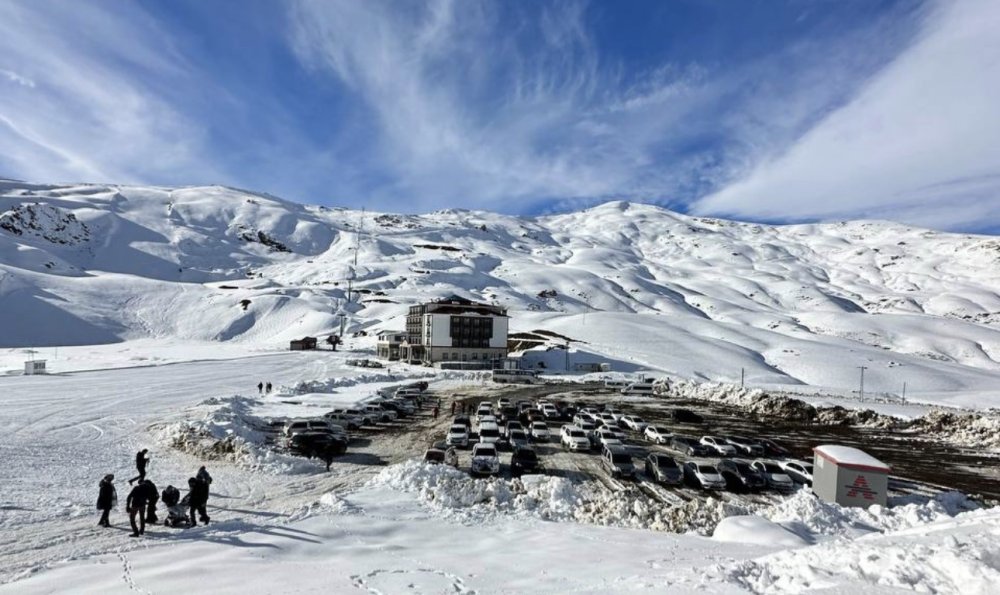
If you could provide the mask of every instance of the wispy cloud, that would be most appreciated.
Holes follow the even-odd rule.
[[[937,227],[966,228],[996,227],[1000,210],[1000,38],[1000,4],[986,0],[942,1],[927,15],[922,33],[908,49],[870,81],[843,106],[824,117],[793,143],[776,147],[780,151],[768,161],[754,165],[743,178],[695,204],[696,212],[745,216],[763,219],[807,219],[867,216],[884,217]]]

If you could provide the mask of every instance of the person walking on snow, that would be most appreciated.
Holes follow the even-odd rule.
[[[435,420],[438,416],[439,412],[439,409],[436,405],[433,410],[433,417]]]
[[[147,455],[149,449],[143,449],[136,453],[135,464],[139,475],[129,480],[129,485],[138,480],[140,482],[145,479],[146,471],[146,467],[150,459]]]
[[[264,385],[263,382],[259,382],[258,385],[257,384],[259,394],[263,394]]]
[[[144,485],[146,486],[147,504],[145,521],[150,524],[155,524],[159,521],[156,512],[158,502],[160,498],[160,494],[154,483],[150,480],[145,480]]]
[[[99,493],[96,505],[97,509],[103,511],[98,526],[110,527],[109,516],[110,510],[117,504],[117,495],[116,490],[113,484],[114,474],[106,474],[99,483]]]
[[[454,416],[456,411],[456,404],[457,404],[454,400],[451,405],[451,415]]]
[[[140,479],[138,483],[130,492],[127,498],[126,506],[132,531],[131,537],[137,537],[144,534],[146,505],[148,501],[148,489],[145,479]],[[136,520],[138,516],[139,523],[137,527]]]
[[[269,395],[272,391],[272,384],[271,382],[267,382],[266,385],[266,391]]]
[[[189,489],[188,500],[190,508],[190,518],[192,526],[197,526],[196,517],[196,512],[200,517],[201,522],[207,526],[210,520],[207,514],[206,507],[209,493],[208,492],[208,484],[193,477],[188,480]]]

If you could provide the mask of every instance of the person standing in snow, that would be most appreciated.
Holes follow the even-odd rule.
[[[150,480],[144,480],[143,484],[146,488],[147,504],[145,521],[151,524],[155,524],[159,521],[156,512],[157,504],[160,498],[159,492],[154,483]]]
[[[99,494],[96,505],[97,509],[103,511],[98,526],[110,527],[109,516],[110,510],[114,507],[117,502],[117,495],[116,490],[113,484],[114,474],[106,474],[99,483]]]
[[[149,449],[143,449],[136,453],[135,464],[139,475],[129,480],[129,485],[138,480],[140,482],[145,479],[146,471],[146,467],[150,459],[147,455]]]
[[[259,382],[258,385],[257,384],[259,394],[263,394],[263,390],[264,386],[263,382]]]
[[[136,537],[144,534],[145,524],[145,511],[148,500],[148,489],[145,479],[140,479],[138,483],[130,492],[127,498],[126,504],[126,508],[129,515],[129,520],[133,533],[129,536]],[[139,523],[137,527],[136,520],[137,516]]]
[[[190,509],[190,518],[192,526],[197,526],[196,517],[196,512],[202,523],[207,525],[211,519],[207,516],[206,507],[209,493],[207,483],[193,477],[188,480],[189,489],[188,502]]]
[[[195,478],[200,481],[204,481],[209,487],[213,481],[211,476],[204,465],[199,468]]]
[[[451,405],[451,415],[454,416],[456,411],[456,404],[457,404],[454,400]]]
[[[266,391],[269,395],[272,391],[272,384],[269,380],[266,384]]]
[[[433,409],[433,417],[435,420],[438,416],[439,412],[439,409],[436,405]]]

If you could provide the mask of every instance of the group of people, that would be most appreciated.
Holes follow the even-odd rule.
[[[257,386],[259,394],[268,394],[272,392],[272,383],[269,381],[265,383],[260,381]]]
[[[195,476],[188,479],[189,492],[182,500],[178,489],[169,484],[163,491],[162,500],[168,511],[165,524],[171,526],[190,523],[191,526],[196,526],[198,520],[207,525],[210,520],[206,510],[212,478],[205,466],[201,466]],[[133,486],[126,499],[126,509],[132,531],[131,536],[135,538],[144,534],[146,523],[155,524],[160,521],[156,512],[158,503],[161,499],[161,494],[154,483],[146,477],[146,469],[150,459],[148,448],[136,452],[135,463],[138,475],[128,480],[129,485]],[[97,508],[102,513],[98,525],[104,527],[110,527],[110,512],[117,502],[117,492],[113,482],[114,474],[108,474],[100,481]]]

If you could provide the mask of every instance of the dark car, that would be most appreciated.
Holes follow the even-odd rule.
[[[578,412],[578,408],[574,405],[570,404],[564,404],[562,405],[556,405],[559,411],[562,418],[568,420],[572,419],[574,415]]]
[[[537,453],[531,448],[522,447],[514,449],[511,458],[510,467],[512,476],[518,477],[524,474],[529,474],[540,473],[542,469]]]
[[[505,406],[500,408],[498,415],[498,420],[501,425],[505,424],[510,421],[518,421],[518,411],[516,407],[510,406]]]
[[[774,458],[780,458],[793,456],[789,450],[776,442],[768,439],[761,439],[759,442],[763,448],[766,456]]]
[[[729,491],[740,492],[760,491],[766,487],[767,481],[763,475],[751,467],[748,463],[726,459],[720,462],[715,466],[726,482]]]
[[[671,440],[669,447],[673,450],[680,452],[689,456],[704,456],[708,454],[705,446],[700,444],[698,440],[692,437],[682,436],[675,435]]]
[[[671,413],[672,419],[676,422],[680,423],[699,424],[704,423],[703,417],[689,410],[683,409],[674,409]]]
[[[467,430],[471,432],[472,423],[470,417],[466,416],[456,416],[453,421],[451,425],[466,425]]]
[[[754,439],[740,436],[726,436],[725,439],[728,444],[734,447],[739,454],[754,458],[758,458],[764,456],[764,448],[759,441]]]
[[[309,458],[318,457],[332,447],[334,455],[344,454],[347,450],[347,443],[343,438],[328,432],[316,431],[307,431],[290,436],[288,447],[290,451],[297,455]]]
[[[427,450],[424,457],[424,461],[433,464],[445,464],[454,467],[458,467],[458,457],[455,448],[444,442],[435,443],[435,444]]]
[[[400,418],[404,417],[412,413],[412,408],[404,406],[398,402],[391,400],[380,400],[377,404],[385,409],[395,411]]]
[[[650,453],[645,460],[645,474],[656,482],[668,485],[680,485],[683,481],[683,474],[682,470],[675,460],[668,455],[660,453]]]

